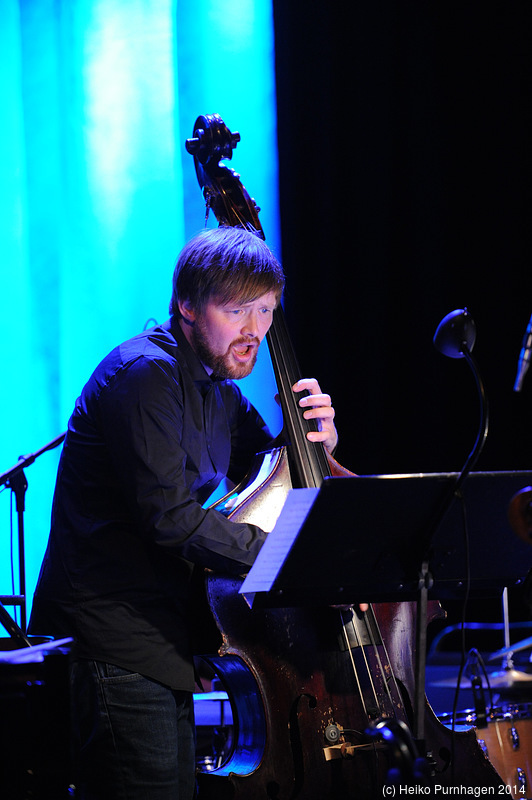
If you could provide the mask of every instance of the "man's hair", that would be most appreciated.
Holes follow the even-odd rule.
[[[180,253],[174,272],[170,314],[180,317],[178,300],[189,302],[194,310],[201,312],[211,299],[222,304],[232,302],[244,303],[253,301],[272,290],[276,294],[279,303],[284,289],[284,275],[281,265],[264,241],[255,234],[243,228],[221,227],[202,231],[188,242]]]

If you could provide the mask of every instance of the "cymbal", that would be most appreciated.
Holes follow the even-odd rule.
[[[532,637],[522,640],[519,642],[499,650],[489,656],[488,661],[494,660],[510,653],[518,652],[525,649],[532,648]]]
[[[492,689],[497,688],[511,688],[519,684],[532,682],[532,674],[522,672],[512,669],[494,672],[488,675],[489,684]],[[430,684],[435,687],[456,687],[458,675],[453,678],[443,679],[439,681],[435,681]],[[460,688],[471,689],[472,685],[471,680],[466,677],[462,676]],[[486,677],[482,675],[482,684],[483,688],[487,689]]]

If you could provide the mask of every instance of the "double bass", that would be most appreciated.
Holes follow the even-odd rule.
[[[412,785],[502,786],[502,781],[480,749],[473,730],[454,734],[441,724],[426,704],[426,741],[417,744],[412,736],[415,608],[413,603],[376,604],[365,613],[352,607],[323,607],[251,609],[239,591],[242,580],[210,572],[206,578],[206,591],[210,609],[222,638],[218,654],[201,656],[218,675],[230,698],[233,715],[232,745],[215,768],[198,772],[199,800],[330,800],[340,798],[374,800],[388,784]],[[276,309],[267,340],[283,413],[283,444],[257,456],[245,481],[212,506],[232,520],[253,523],[271,532],[290,488],[319,487],[325,478],[356,476],[336,462],[321,444],[310,443],[306,435],[316,424],[304,419],[291,387],[301,377],[281,309]],[[186,148],[194,157],[196,172],[207,205],[221,225],[244,226],[265,239],[258,215],[260,210],[247,192],[236,172],[221,162],[231,158],[240,136],[230,131],[218,115],[198,117]]]

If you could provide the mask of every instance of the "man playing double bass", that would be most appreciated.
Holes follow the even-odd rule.
[[[243,229],[223,227],[196,235],[182,250],[174,274],[170,320],[116,347],[98,366],[75,403],[59,466],[52,512],[51,532],[34,599],[30,630],[34,633],[75,639],[71,677],[75,748],[78,762],[77,797],[93,800],[190,800],[194,790],[195,754],[192,692],[195,677],[189,637],[196,620],[189,589],[193,565],[236,575],[248,572],[267,534],[255,525],[233,522],[203,504],[225,476],[236,484],[247,472],[254,454],[266,448],[272,437],[262,419],[233,382],[250,374],[284,287],[283,269],[262,239]],[[307,436],[332,451],[338,442],[331,402],[314,379],[300,380],[293,390],[311,392],[299,401],[304,417],[317,419],[319,430]]]

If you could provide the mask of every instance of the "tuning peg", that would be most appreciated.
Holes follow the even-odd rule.
[[[187,152],[191,154],[204,165],[212,160],[217,162],[224,158],[231,159],[233,151],[241,138],[238,132],[232,133],[218,114],[197,117],[195,124],[192,138],[186,140],[185,145]]]
[[[185,146],[188,153],[194,155],[198,153],[201,146],[201,139],[205,132],[201,129],[194,132],[198,134],[192,138],[187,139],[185,142]]]

